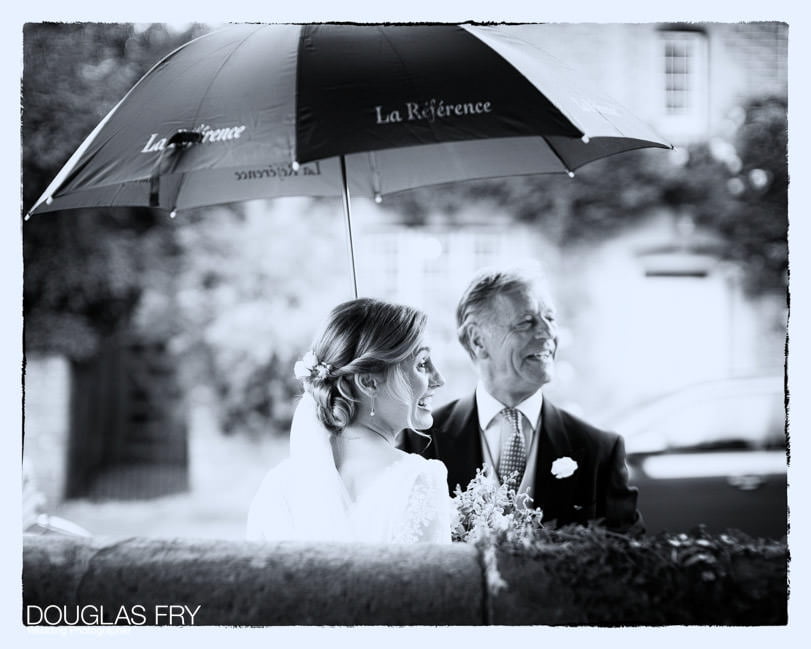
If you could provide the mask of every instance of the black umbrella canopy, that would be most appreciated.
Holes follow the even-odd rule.
[[[594,90],[580,88],[572,71],[536,47],[497,28],[463,25],[249,25],[232,25],[189,42],[162,60],[129,92],[88,137],[34,207],[31,212],[90,206],[149,205],[172,210],[248,199],[298,195],[328,196],[351,192],[374,197],[409,188],[458,180],[525,174],[569,172],[594,159],[635,148],[670,146],[627,110]]]

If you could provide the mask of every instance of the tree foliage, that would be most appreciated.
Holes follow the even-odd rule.
[[[216,395],[221,430],[226,433],[265,434],[275,427],[286,431],[300,386],[292,374],[293,363],[307,350],[316,327],[331,306],[348,298],[349,282],[343,251],[344,235],[337,201],[313,206],[308,199],[278,199],[248,206],[239,218],[215,207],[198,216],[178,218],[177,232],[183,258],[173,285],[175,296],[173,308],[178,327],[170,333],[173,345],[184,365],[187,384],[206,383]],[[167,306],[160,304],[150,314],[144,307],[138,312],[145,322],[156,323],[165,318]]]
[[[25,349],[57,351],[77,360],[92,355],[100,338],[128,322],[140,297],[149,269],[164,268],[170,274],[173,260],[172,228],[153,228],[166,217],[152,210],[119,208],[59,212],[35,216],[23,226]],[[140,31],[130,24],[75,23],[71,24],[33,23],[24,26],[22,104],[23,179],[22,206],[26,212],[86,136],[126,92],[161,57],[194,35],[199,28],[193,27],[181,34],[172,33],[164,25],[154,25]]]
[[[784,99],[768,97],[751,101],[745,108],[745,118],[735,137],[735,143],[741,162],[740,170],[727,182],[735,200],[726,206],[730,208],[716,215],[702,214],[704,218],[715,223],[730,243],[728,253],[730,258],[748,263],[747,268],[751,288],[757,291],[777,289],[782,290],[787,284],[788,260],[788,221],[787,104]]]

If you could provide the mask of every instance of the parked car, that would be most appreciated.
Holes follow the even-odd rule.
[[[649,533],[687,531],[702,523],[711,531],[739,530],[756,537],[782,538],[787,532],[787,467],[784,386],[782,375],[727,380],[697,384],[658,398],[617,416],[604,418],[606,427],[622,434],[625,439],[631,483],[639,488],[639,505]]]

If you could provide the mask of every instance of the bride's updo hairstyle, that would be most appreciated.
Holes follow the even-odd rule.
[[[327,429],[338,434],[353,421],[359,400],[354,375],[369,373],[383,373],[387,387],[396,386],[392,393],[401,393],[409,388],[402,374],[401,364],[415,352],[426,326],[426,315],[413,308],[368,298],[362,298],[342,303],[333,309],[312,348],[312,370],[302,383],[315,400],[318,418]]]

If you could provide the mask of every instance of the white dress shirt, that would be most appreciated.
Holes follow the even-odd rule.
[[[498,481],[497,470],[501,449],[505,440],[504,436],[510,436],[513,432],[511,424],[500,413],[506,406],[490,394],[480,381],[476,389],[477,412],[485,464],[491,477]],[[513,407],[522,414],[519,418],[527,452],[527,462],[523,478],[518,490],[533,497],[538,442],[541,419],[541,412],[543,400],[541,389]]]

